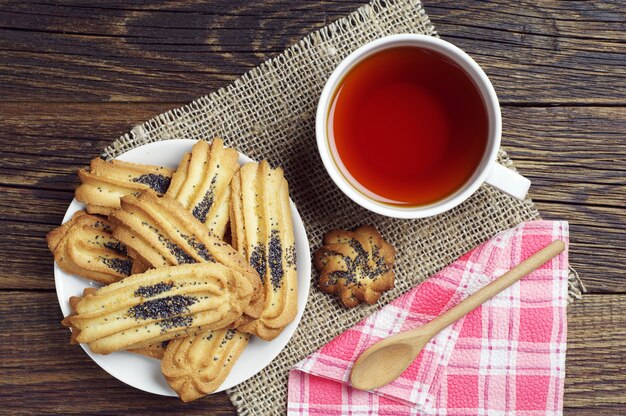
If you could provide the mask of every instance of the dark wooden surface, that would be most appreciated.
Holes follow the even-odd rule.
[[[0,2],[0,222],[3,230],[0,240],[0,341],[0,413],[114,414],[137,413],[233,414],[233,408],[224,393],[184,405],[176,400],[143,394],[113,379],[67,341],[67,331],[59,325],[61,316],[54,291],[52,263],[43,235],[60,222],[76,184],[75,172],[112,140],[146,119],[217,89],[318,28],[349,13],[364,2],[335,0],[322,2],[274,1],[251,2],[238,0],[171,2],[116,1],[100,4],[78,0],[59,2]],[[503,143],[521,171],[533,181],[531,194],[545,218],[570,220],[572,241],[571,262],[583,278],[590,294],[570,307],[565,414],[626,414],[626,99],[626,9],[621,1],[472,1],[430,0],[424,5],[442,37],[465,49],[481,64],[493,82],[503,104],[504,132]]]

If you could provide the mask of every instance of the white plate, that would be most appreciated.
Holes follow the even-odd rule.
[[[233,367],[231,372],[216,392],[230,388],[248,379],[266,367],[280,352],[286,345],[295,331],[304,311],[310,287],[310,255],[308,240],[300,215],[292,201],[291,205],[293,219],[297,259],[298,281],[298,312],[294,321],[286,327],[277,338],[269,342],[253,337]],[[86,345],[80,344],[86,353],[103,369],[119,380],[138,389],[151,393],[167,396],[176,396],[175,392],[169,387],[160,370],[160,361],[129,352],[118,352],[107,355],[93,354]],[[144,145],[124,153],[118,159],[125,161],[163,166],[176,168],[184,153],[190,152],[195,140],[167,140]],[[56,291],[64,317],[70,314],[69,297],[75,295],[81,295],[84,288],[99,285],[62,271],[55,262],[54,268]],[[83,204],[74,199],[70,205],[62,222],[68,221],[76,211],[84,208]],[[240,165],[253,160],[240,153],[239,160]]]

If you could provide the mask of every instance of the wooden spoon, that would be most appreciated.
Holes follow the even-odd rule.
[[[414,360],[429,341],[441,331],[485,302],[562,252],[565,248],[564,241],[557,240],[531,256],[497,279],[479,290],[441,315],[421,327],[397,334],[378,342],[361,354],[352,368],[350,379],[352,386],[361,390],[371,390],[384,386],[399,377]]]

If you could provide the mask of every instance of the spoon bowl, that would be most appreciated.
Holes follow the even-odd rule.
[[[392,381],[405,371],[429,340],[427,339],[413,343],[397,341],[396,338],[405,334],[398,334],[387,339],[376,345],[380,348],[371,348],[359,357],[354,366],[351,375],[351,382],[354,387],[361,390],[371,390],[377,387],[377,385],[383,378]]]

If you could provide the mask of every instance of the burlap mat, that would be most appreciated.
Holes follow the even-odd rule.
[[[302,321],[289,344],[271,364],[256,376],[228,391],[240,415],[271,415],[284,413],[286,409],[287,375],[294,364],[364,317],[417,284],[475,246],[504,230],[526,220],[538,219],[539,215],[531,200],[517,201],[487,186],[483,186],[471,199],[448,213],[424,220],[401,220],[386,218],[366,211],[344,196],[332,182],[324,169],[316,149],[314,123],[317,101],[328,76],[343,58],[363,44],[382,36],[398,33],[420,33],[438,36],[418,0],[376,1],[344,18],[311,34],[277,57],[262,64],[228,86],[208,96],[203,97],[182,108],[160,115],[135,128],[103,151],[103,156],[109,159],[144,143],[177,138],[208,139],[219,135],[231,146],[258,160],[266,158],[273,164],[282,166],[290,183],[291,195],[302,215],[313,250],[320,245],[324,233],[333,228],[349,228],[366,223],[374,225],[397,249],[396,287],[385,295],[377,305],[345,309],[334,298],[322,293],[313,285]],[[571,274],[570,299],[580,296],[582,288],[578,277]],[[504,151],[500,151],[499,162],[513,169],[512,163]]]

